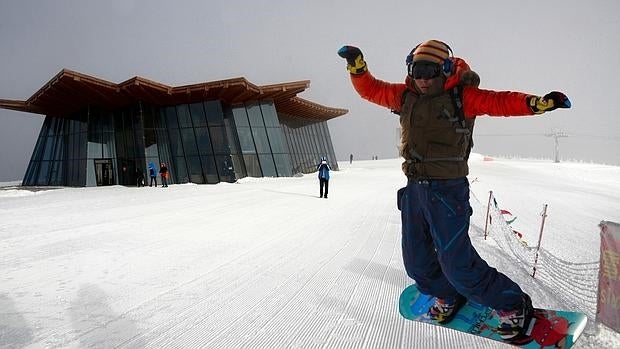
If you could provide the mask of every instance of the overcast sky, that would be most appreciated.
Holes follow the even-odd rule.
[[[406,72],[404,59],[414,45],[431,38],[443,40],[481,76],[481,88],[520,91],[541,95],[553,90],[565,91],[573,103],[573,109],[556,111],[537,118],[521,119],[479,118],[476,123],[474,151],[487,154],[553,158],[553,139],[543,135],[556,131],[566,132],[570,137],[560,139],[561,157],[620,165],[620,125],[617,111],[620,45],[620,2],[612,0],[586,2],[574,0],[464,1],[422,1],[246,0],[207,1],[119,0],[95,1],[77,0],[35,1],[31,0],[2,0],[0,4],[0,99],[26,100],[64,67],[118,83],[137,75],[171,85],[181,85],[243,76],[258,85],[310,79],[311,85],[300,97],[328,106],[349,109],[349,114],[328,122],[337,157],[345,160],[351,152],[359,159],[396,157],[397,117],[385,109],[361,100],[352,88],[343,61],[335,52],[345,43],[361,47],[370,69],[376,77],[393,82],[403,82]],[[41,116],[0,109],[0,181],[22,178],[43,120]]]

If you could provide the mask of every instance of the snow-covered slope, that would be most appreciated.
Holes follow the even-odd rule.
[[[504,345],[402,319],[398,314],[397,299],[401,290],[411,282],[404,273],[400,253],[400,218],[396,206],[396,190],[406,183],[398,160],[340,162],[341,171],[332,173],[329,199],[319,199],[317,176],[265,179],[246,178],[235,184],[201,185],[173,185],[168,188],[128,188],[124,187],[70,188],[35,192],[0,189],[0,348],[76,348],[80,347],[167,348],[498,348]],[[517,280],[532,297],[536,306],[563,307],[570,291],[529,276],[529,270],[495,240],[498,229],[485,241],[483,237],[485,205],[492,189],[499,205],[518,218],[511,224],[532,245],[538,237],[542,204],[549,204],[542,247],[562,260],[578,262],[598,261],[599,245],[598,223],[602,220],[620,221],[620,167],[534,161],[500,160],[486,161],[474,154],[470,160],[474,212],[470,234],[477,249],[490,264]],[[604,329],[598,333],[592,328],[578,344],[578,348],[620,347],[618,335]],[[590,302],[576,302],[587,311],[592,311]]]

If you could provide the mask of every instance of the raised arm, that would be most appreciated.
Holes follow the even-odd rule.
[[[405,83],[390,83],[377,79],[368,71],[366,63],[363,58],[363,54],[359,48],[351,46],[343,46],[338,52],[339,55],[347,60],[347,69],[350,73],[350,78],[355,89],[362,98],[374,103],[388,108],[392,110],[399,111],[401,106],[401,97],[406,88]]]

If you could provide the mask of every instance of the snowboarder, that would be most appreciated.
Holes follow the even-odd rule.
[[[320,198],[327,198],[328,194],[329,181],[330,175],[329,176],[330,168],[328,164],[326,157],[321,157],[321,161],[317,166],[318,176],[320,184]],[[325,188],[325,191],[322,190]]]
[[[479,76],[471,70],[465,61],[454,56],[449,46],[439,40],[429,40],[418,45],[406,56],[407,74],[404,83],[392,83],[376,79],[368,69],[361,50],[352,46],[343,46],[337,53],[345,59],[353,86],[363,99],[388,108],[400,115],[401,133],[400,155],[406,160],[401,167],[408,178],[407,186],[398,191],[398,206],[401,211],[402,231],[402,250],[405,269],[422,293],[436,297],[436,301],[428,310],[428,316],[441,324],[450,321],[467,299],[497,310],[499,318],[498,332],[503,339],[515,343],[525,337],[524,333],[533,313],[531,299],[515,282],[486,263],[472,246],[468,233],[472,209],[469,204],[468,159],[472,145],[472,135],[476,116],[520,116],[540,114],[559,108],[570,108],[570,101],[563,93],[555,91],[542,97],[518,92],[479,90]]]

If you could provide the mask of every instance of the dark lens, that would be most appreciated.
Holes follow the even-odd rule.
[[[439,65],[432,63],[416,63],[413,67],[412,75],[414,79],[432,79],[440,75],[440,70]]]

